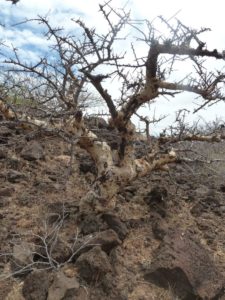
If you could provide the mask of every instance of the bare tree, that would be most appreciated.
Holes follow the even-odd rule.
[[[5,53],[4,66],[1,76],[3,79],[5,88],[9,90],[11,94],[23,99],[34,100],[38,105],[46,110],[50,113],[63,112],[67,112],[75,113],[79,109],[84,109],[88,104],[89,97],[93,95],[85,88],[86,76],[78,72],[79,61],[80,59],[79,54],[68,44],[62,40],[69,38],[66,35],[64,36],[63,28],[53,28],[46,17],[38,17],[37,19],[27,20],[17,25],[18,26],[27,22],[37,22],[45,27],[45,38],[48,44],[48,49],[47,54],[42,57],[38,57],[31,62],[21,57],[20,50],[11,46],[11,55],[8,54],[9,50]]]
[[[116,199],[116,194],[120,185],[154,170],[162,168],[169,163],[176,161],[176,153],[170,148],[165,152],[153,151],[140,159],[135,159],[133,143],[135,139],[135,127],[131,121],[131,117],[138,112],[139,108],[146,104],[154,101],[159,97],[174,97],[181,92],[189,92],[196,95],[202,99],[202,104],[194,110],[197,111],[210,104],[225,100],[224,85],[225,74],[220,71],[209,71],[204,66],[204,60],[210,58],[224,61],[224,54],[215,49],[208,50],[206,44],[200,40],[200,35],[210,29],[204,28],[197,30],[191,29],[175,19],[168,21],[162,17],[158,18],[168,32],[164,35],[157,30],[154,23],[147,21],[135,21],[130,18],[130,14],[122,9],[116,11],[109,2],[99,6],[106,23],[107,30],[103,33],[98,33],[96,29],[90,28],[81,20],[73,20],[77,30],[77,36],[66,34],[59,28],[53,29],[46,18],[38,17],[37,21],[47,26],[48,30],[47,36],[55,38],[57,50],[60,55],[60,68],[64,68],[63,78],[70,78],[64,82],[71,82],[67,91],[64,83],[59,85],[58,77],[53,73],[48,73],[53,64],[43,59],[35,65],[29,66],[20,61],[15,50],[15,58],[6,59],[5,63],[18,67],[20,71],[28,71],[45,79],[48,85],[54,87],[62,102],[67,106],[76,105],[76,96],[85,82],[94,87],[107,105],[110,116],[109,125],[116,130],[121,141],[115,158],[108,143],[100,141],[95,134],[87,129],[84,123],[82,112],[77,110],[73,117],[62,126],[76,137],[78,145],[86,150],[95,161],[98,172],[93,188],[81,201],[81,209],[100,210],[108,209],[114,206]],[[140,56],[134,43],[128,46],[132,54],[127,57],[125,51],[117,51],[118,43],[127,45],[127,36],[128,32],[135,36],[134,42],[142,44],[147,51],[145,56]],[[184,60],[193,66],[193,71],[174,81],[172,79],[175,66]],[[115,78],[121,85],[120,96],[115,97],[110,93],[108,88]],[[200,137],[195,134],[186,136],[187,139],[206,140],[211,140],[212,137]],[[185,137],[185,128],[180,128],[182,132],[178,139]],[[72,102],[68,92],[70,90],[74,93]],[[74,75],[73,66],[75,66],[78,74]],[[167,137],[160,142],[168,142]],[[218,140],[224,137],[217,136]],[[178,115],[178,120],[182,115]]]
[[[5,0],[8,1],[12,2],[13,5],[17,4],[17,2],[21,1],[19,0]]]

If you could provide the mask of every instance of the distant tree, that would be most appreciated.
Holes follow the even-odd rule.
[[[77,55],[62,43],[57,35],[61,30],[60,28],[54,29],[48,24],[47,20],[42,19],[48,29],[46,33],[46,38],[52,41],[49,47],[49,53],[45,56],[38,59],[34,62],[28,61],[21,58],[19,49],[13,48],[9,59],[6,58],[5,63],[8,67],[3,69],[2,76],[5,82],[5,86],[12,91],[19,94],[23,94],[24,98],[35,98],[40,104],[47,104],[50,109],[50,107],[67,110],[75,110],[79,107],[78,100],[81,94],[83,99],[87,93],[84,86],[86,80],[85,76],[81,77],[78,77],[77,66]],[[26,90],[26,96],[24,93]]]
[[[46,81],[46,87],[52,87],[55,92],[52,96],[59,97],[60,101],[69,108],[74,107],[74,116],[63,125],[76,139],[79,146],[87,150],[95,161],[98,172],[93,188],[84,198],[81,202],[81,208],[103,210],[114,206],[116,199],[116,193],[121,185],[154,170],[164,168],[168,163],[175,162],[177,158],[174,150],[168,146],[170,138],[163,135],[159,141],[167,145],[165,152],[154,149],[141,158],[136,160],[134,150],[135,128],[130,119],[143,105],[151,103],[161,96],[168,97],[174,97],[181,92],[189,92],[200,97],[203,101],[194,111],[198,111],[210,104],[225,100],[224,86],[225,74],[221,71],[208,71],[204,64],[206,59],[211,58],[224,61],[224,54],[215,49],[208,50],[205,42],[200,41],[199,36],[210,29],[204,28],[196,30],[186,26],[178,20],[167,21],[163,17],[159,18],[161,25],[165,26],[165,35],[158,31],[154,24],[147,21],[135,21],[131,19],[130,14],[122,9],[116,11],[109,1],[105,4],[99,6],[106,23],[101,34],[94,28],[90,28],[81,20],[74,20],[76,30],[74,34],[65,34],[61,28],[52,28],[47,18],[39,17],[35,20],[47,27],[47,38],[55,38],[56,44],[52,47],[59,55],[58,61],[54,62],[44,59],[33,65],[21,61],[16,52],[14,58],[7,59],[5,63],[14,67],[13,71],[24,72],[30,72]],[[101,142],[94,133],[89,131],[84,123],[82,112],[77,109],[77,98],[84,83],[95,88],[106,104],[110,115],[109,126],[116,131],[120,141],[116,157],[106,142]],[[200,136],[194,132],[190,133],[181,124],[181,116],[178,115],[179,129],[173,138],[176,142],[182,139],[208,141],[213,140],[213,136]],[[193,65],[192,71],[173,81],[175,68],[184,59],[188,65]],[[121,83],[120,96],[115,96],[108,91],[113,79]],[[138,46],[142,42],[142,48],[148,52],[143,56],[139,56]],[[135,36],[134,43],[128,44],[129,33]],[[118,44],[128,46],[128,51],[122,51]],[[218,140],[225,137],[221,135],[216,136]]]
[[[17,2],[21,1],[19,0],[5,0],[8,1],[12,2],[13,5],[17,4]]]

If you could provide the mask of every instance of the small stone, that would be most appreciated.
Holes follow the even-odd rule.
[[[130,185],[131,186],[126,186],[124,189],[125,192],[129,192],[133,194],[134,195],[135,194],[137,190],[136,186]]]
[[[46,300],[47,298],[48,291],[49,287],[49,282],[48,273],[44,270],[38,271],[40,270],[35,270],[26,277],[22,290],[22,293],[25,299],[26,300]]]
[[[0,136],[3,137],[8,137],[12,135],[12,130],[9,128],[5,126],[0,126]]]
[[[28,271],[25,267],[29,265],[33,262],[33,255],[35,248],[35,246],[29,243],[23,242],[20,244],[15,244],[13,247],[13,255],[12,253],[13,259],[11,263],[11,267],[14,273],[16,272],[17,273],[18,271],[18,276],[21,275],[23,275],[31,270],[28,269]],[[19,271],[23,269],[24,267],[24,271]]]
[[[12,154],[9,158],[8,156],[7,162],[9,166],[9,168],[16,170],[20,170],[22,168],[23,164],[23,162],[17,157],[13,155]]]
[[[220,187],[220,191],[223,193],[225,193],[225,184],[222,184]]]
[[[6,197],[11,197],[15,191],[16,190],[12,187],[6,187],[4,188],[0,188],[0,198],[1,196]]]
[[[105,213],[102,217],[103,219],[111,229],[113,229],[118,235],[120,239],[120,240],[124,240],[127,234],[128,234],[128,230],[127,227],[117,216],[110,214]]]
[[[15,170],[10,169],[12,170],[8,170],[7,174],[7,178],[9,182],[14,183],[18,183],[26,179],[28,177],[25,174]]]
[[[95,175],[97,174],[96,166],[95,165],[94,161],[89,158],[86,157],[80,161],[80,167],[79,165],[80,172],[85,174],[89,172]]]
[[[225,213],[225,205],[221,205],[223,206],[220,206],[220,209],[221,213]]]
[[[167,223],[164,219],[159,216],[154,216],[152,223],[152,231],[154,235],[155,238],[159,240],[163,240],[164,237],[168,231],[168,227]]]
[[[68,289],[65,294],[65,296],[61,299],[64,300],[86,300],[90,299],[88,295],[88,289],[89,288],[85,287],[85,290],[83,286],[78,289]],[[53,299],[56,300],[58,299]]]
[[[32,255],[34,248],[35,247],[31,247],[31,244],[24,242],[18,245],[17,244],[13,246],[13,255],[14,259],[18,261],[19,263],[24,264],[22,265],[28,264],[32,262],[33,254]]]
[[[121,241],[116,233],[116,232],[111,229],[107,230],[90,235],[86,236],[83,238],[77,241],[75,251],[77,253],[74,259],[86,252],[90,251],[93,247],[98,246],[105,252],[108,254],[110,253],[112,249],[121,244]]]
[[[84,235],[93,234],[93,233],[102,231],[102,229],[107,229],[106,224],[102,224],[104,223],[100,217],[99,215],[93,214],[84,214],[86,215],[82,215],[80,225],[81,234],[82,232]]]
[[[7,158],[7,150],[5,149],[0,149],[0,159],[4,159]]]
[[[21,153],[21,157],[29,161],[34,161],[39,160],[44,158],[44,150],[40,143],[39,143],[36,141],[31,141],[24,147]]]
[[[62,271],[60,271],[56,273],[52,284],[49,289],[48,294],[48,296],[47,300],[61,300],[65,298],[66,294],[68,294],[69,291],[71,291],[73,296],[75,297],[71,299],[77,299],[75,298],[76,294],[77,289],[78,290],[80,286],[76,278],[74,277],[70,278],[66,276],[65,275]]]
[[[168,192],[166,188],[165,187],[157,186],[153,188],[152,189],[144,198],[144,199],[149,206],[151,210],[152,211],[158,214],[162,217],[164,217],[166,216],[166,212],[168,199]]]
[[[58,237],[57,241],[52,240],[52,239],[51,235],[49,238],[49,242],[47,239],[46,243],[48,244],[48,249],[51,249],[51,257],[57,264],[61,264],[66,262],[71,257],[72,253],[70,246],[65,241]],[[48,255],[47,256],[45,245],[41,245],[40,249],[37,250],[37,251],[40,255],[40,259],[41,261],[42,257],[47,257]]]
[[[103,251],[107,252],[105,253],[110,253],[111,250],[117,246],[121,244],[121,242],[117,234],[114,230],[110,229],[105,231],[104,231],[97,234],[90,242],[91,244],[95,245],[99,245]]]
[[[112,271],[112,268],[108,257],[106,253],[101,250],[101,247],[97,246],[95,247],[89,251],[81,255],[77,260],[75,264],[75,265],[78,269],[79,275],[88,283],[95,283],[103,278],[105,274]]]

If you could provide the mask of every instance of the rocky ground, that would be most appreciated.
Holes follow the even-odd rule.
[[[79,200],[88,190],[94,179],[96,170],[88,154],[78,148],[74,151],[75,157],[71,162],[69,146],[58,137],[44,134],[38,134],[22,129],[0,125],[0,299],[15,300],[52,300],[86,299],[102,300],[205,299],[225,299],[225,184],[224,180],[225,168],[220,164],[210,168],[182,163],[171,166],[170,172],[158,172],[137,180],[130,185],[121,188],[115,210],[102,214],[84,214],[79,212]]]

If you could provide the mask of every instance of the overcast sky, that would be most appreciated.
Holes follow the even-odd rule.
[[[98,12],[99,9],[98,4],[103,2],[98,0],[22,0],[16,5],[11,5],[11,2],[0,0],[0,22],[5,24],[6,28],[0,27],[0,37],[9,42],[13,43],[14,46],[23,49],[25,56],[29,59],[34,59],[38,52],[47,50],[47,43],[44,41],[39,33],[39,28],[31,24],[17,28],[9,26],[28,18],[32,18],[38,15],[44,15],[48,13],[52,16],[52,21],[56,24],[64,27],[68,30],[72,30],[72,26],[71,17],[76,19],[79,17],[85,20],[86,24],[100,29],[104,26],[103,20]],[[123,7],[126,3],[126,8],[131,10],[133,18],[140,19],[147,19],[151,20],[159,15],[163,15],[167,19],[179,12],[177,16],[184,24],[193,27],[209,27],[213,30],[203,36],[207,43],[208,49],[212,49],[216,48],[221,52],[225,47],[225,24],[223,4],[223,0],[206,1],[200,0],[191,0],[187,1],[175,0],[159,0],[155,1],[137,0],[124,1],[122,0],[113,0],[111,4],[115,7]],[[162,122],[158,128],[163,128],[173,120],[175,111],[182,108],[186,108],[193,112],[194,105],[193,104],[195,95],[185,93],[169,101],[163,98],[158,100],[155,105],[151,106],[150,114],[155,110],[157,116],[165,114],[171,114],[168,118]],[[198,113],[198,115],[188,117],[190,121],[200,117],[206,120],[212,120],[218,117],[223,117],[225,109],[225,103],[220,103],[205,110]],[[144,109],[142,109],[142,114],[147,116],[148,112]],[[224,62],[220,62],[221,66]]]

